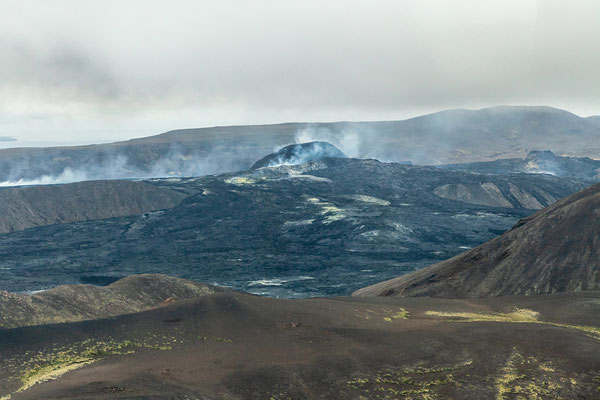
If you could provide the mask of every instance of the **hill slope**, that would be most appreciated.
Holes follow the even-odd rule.
[[[63,223],[75,222],[142,214],[151,211],[174,207],[187,195],[177,191],[158,187],[141,182],[127,181],[89,181],[74,184],[7,188],[0,188],[0,204],[4,204],[0,211],[0,233],[17,231],[33,227]]]
[[[23,326],[104,318],[141,311],[174,301],[197,297],[223,291],[224,290],[193,282],[164,275],[135,275],[120,280],[105,287],[86,285],[65,285],[34,294],[18,294],[0,291],[0,328],[11,328]]]
[[[353,298],[284,300],[226,292],[182,301],[143,312],[108,319],[0,330],[0,397],[12,395],[11,400],[45,399],[110,400],[123,399],[197,400],[328,399],[332,400],[365,399],[593,399],[597,398],[600,361],[600,292],[461,301],[421,298]]]
[[[600,183],[566,198],[522,221],[512,230],[489,242],[455,257],[416,272],[358,290],[353,294],[359,296],[429,296],[450,298],[481,297],[525,294],[524,295],[570,291],[592,290],[600,288]]]

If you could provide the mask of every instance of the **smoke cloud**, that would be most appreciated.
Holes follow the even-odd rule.
[[[319,141],[329,142],[338,148],[349,157],[354,158],[364,158],[367,146],[366,145],[368,141],[367,132],[364,131],[359,133],[357,130],[350,129],[346,129],[339,132],[335,132],[328,128],[310,127],[299,130],[295,137],[295,142],[296,144]]]
[[[24,186],[41,185],[60,184],[92,180],[86,171],[76,170],[75,171],[67,167],[59,174],[55,176],[53,175],[43,175],[38,178],[32,179],[24,179],[22,178],[17,180],[0,182],[0,187]]]
[[[237,157],[217,151],[203,152],[189,152],[177,145],[171,145],[166,153],[158,157],[148,165],[144,165],[128,156],[117,152],[87,158],[76,163],[68,162],[66,166],[59,166],[57,173],[32,173],[31,164],[35,164],[39,172],[52,167],[52,158],[44,161],[36,160],[30,160],[11,165],[11,173],[7,180],[0,182],[0,187],[60,184],[93,180],[116,179],[137,179],[179,177],[193,177],[207,175],[240,169],[247,164],[243,158]]]

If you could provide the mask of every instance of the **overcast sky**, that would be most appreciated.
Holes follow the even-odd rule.
[[[449,108],[478,108],[502,104],[549,105],[567,109],[583,116],[600,114],[600,0],[432,1],[369,0],[365,1],[340,0],[164,1],[0,0],[0,136],[15,136],[22,142],[61,142],[78,143],[116,140],[149,135],[177,128],[298,121],[373,120],[400,119]]]

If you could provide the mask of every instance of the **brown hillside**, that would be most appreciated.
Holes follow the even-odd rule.
[[[512,230],[493,240],[457,256],[418,271],[355,291],[354,296],[428,296],[450,298],[468,298],[510,295],[525,295],[571,291],[591,290],[600,288],[600,185],[595,185],[562,200],[521,221]]]
[[[206,285],[165,275],[151,274],[143,274],[124,278],[106,287],[87,285],[65,285],[31,295],[0,291],[0,329],[60,322],[67,322],[109,317],[142,311],[154,307],[171,303],[178,300],[198,297],[224,290]]]

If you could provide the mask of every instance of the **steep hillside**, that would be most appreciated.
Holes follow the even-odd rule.
[[[600,289],[600,183],[573,195],[523,220],[510,231],[491,241],[455,257],[410,274],[355,291],[356,296],[427,296],[453,298],[523,295]]]
[[[177,191],[158,187],[141,182],[127,181],[89,181],[71,184],[7,188],[0,188],[0,202],[3,206],[0,210],[0,233],[12,232],[38,226],[93,220],[142,214],[151,211],[170,208],[178,204],[187,194]]]
[[[410,161],[414,164],[432,165],[494,160],[500,158],[523,157],[532,149],[548,149],[560,154],[600,158],[600,126],[592,119],[579,117],[566,111],[548,107],[495,107],[478,110],[450,110],[401,121],[374,122],[296,123],[256,126],[237,126],[179,130],[150,137],[109,144],[73,147],[0,149],[0,183],[61,183],[79,180],[169,176],[195,176],[248,169],[255,161],[277,148],[297,142],[318,141],[330,142],[350,157],[371,158],[388,161]]]

